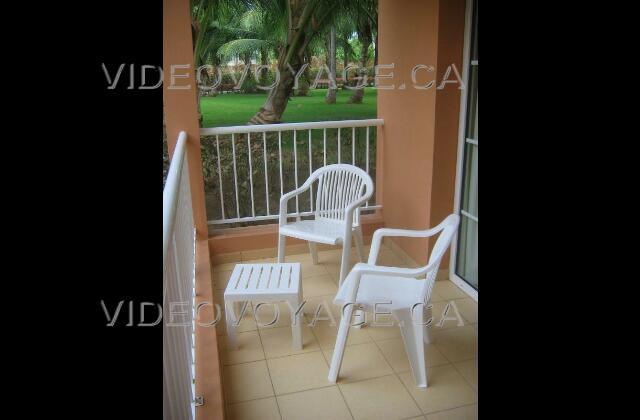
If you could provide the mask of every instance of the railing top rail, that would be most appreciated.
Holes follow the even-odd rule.
[[[182,131],[179,134],[172,158],[163,193],[163,267],[168,252],[170,239],[173,233],[179,193],[180,182],[186,149],[187,136],[186,132]]]
[[[222,127],[200,128],[200,135],[207,136],[213,135],[236,134],[272,132],[299,130],[334,128],[346,128],[357,127],[380,126],[384,125],[384,119],[365,119],[361,120],[320,121],[316,122],[287,123],[259,125],[249,125]]]

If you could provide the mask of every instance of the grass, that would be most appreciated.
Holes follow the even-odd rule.
[[[351,90],[338,89],[336,104],[329,105],[325,103],[324,99],[326,95],[327,89],[315,89],[309,91],[309,96],[303,97],[292,97],[283,116],[283,122],[302,122],[376,118],[377,112],[377,91],[373,88],[365,88],[365,96],[362,104],[348,104],[347,101],[351,95]],[[203,127],[211,127],[245,125],[264,103],[267,94],[259,93],[255,94],[222,94],[215,97],[201,97],[201,111],[203,115]]]

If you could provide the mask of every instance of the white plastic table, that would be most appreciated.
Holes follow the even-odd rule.
[[[236,332],[238,324],[239,315],[236,311],[236,304],[249,301],[258,303],[267,302],[277,302],[286,301],[291,305],[292,341],[293,350],[302,350],[302,328],[303,316],[301,310],[296,317],[296,312],[303,299],[302,287],[300,277],[300,263],[270,263],[268,264],[236,264],[224,293],[225,315],[228,337],[228,345],[232,350],[237,348]]]

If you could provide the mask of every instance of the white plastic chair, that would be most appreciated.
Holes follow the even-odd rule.
[[[335,383],[340,370],[354,307],[361,307],[366,311],[373,311],[376,303],[381,304],[385,310],[389,309],[399,325],[416,385],[421,388],[427,388],[427,378],[425,362],[424,344],[429,342],[428,332],[425,327],[424,310],[430,302],[431,294],[442,257],[449,247],[459,223],[459,216],[452,214],[434,228],[422,231],[391,229],[379,229],[374,233],[368,263],[360,263],[356,264],[337,293],[334,303],[342,307],[343,311],[328,378],[330,382]],[[383,236],[430,237],[441,232],[434,246],[426,266],[418,268],[402,268],[379,266],[375,265]]]
[[[335,164],[323,167],[313,172],[301,187],[282,196],[280,200],[278,255],[278,262],[283,263],[285,256],[285,242],[287,236],[308,241],[314,265],[318,263],[318,259],[316,243],[335,245],[342,243],[343,247],[340,276],[340,285],[346,276],[349,263],[352,233],[355,237],[356,246],[360,260],[364,261],[363,241],[360,223],[360,207],[371,198],[374,188],[372,179],[365,171],[352,165],[344,164]],[[315,203],[314,220],[298,220],[292,223],[287,223],[287,204],[290,199],[309,189],[316,180],[318,181]]]

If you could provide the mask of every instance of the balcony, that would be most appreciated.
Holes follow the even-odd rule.
[[[370,120],[313,122],[251,126],[199,128],[194,90],[165,90],[165,113],[171,165],[179,167],[167,179],[167,188],[174,188],[165,205],[175,215],[165,225],[165,281],[171,298],[189,302],[195,324],[173,337],[166,336],[165,376],[176,379],[164,389],[172,419],[288,419],[322,418],[341,419],[469,419],[477,417],[477,290],[455,278],[456,255],[462,248],[454,247],[439,271],[432,299],[433,309],[432,341],[427,348],[429,387],[421,390],[413,384],[398,327],[378,325],[390,319],[367,319],[367,326],[351,329],[340,379],[335,385],[326,380],[337,329],[328,319],[303,328],[303,351],[291,352],[288,307],[279,305],[280,317],[273,326],[261,326],[256,319],[269,319],[276,309],[266,306],[255,315],[251,306],[239,326],[239,349],[228,350],[225,324],[200,325],[216,319],[215,303],[223,308],[222,294],[233,268],[239,262],[275,260],[280,196],[302,184],[313,170],[330,163],[350,163],[364,169],[375,181],[375,197],[363,207],[363,233],[368,244],[374,231],[381,227],[423,229],[436,225],[449,214],[469,210],[460,191],[464,163],[460,163],[461,150],[478,146],[461,138],[460,128],[465,120],[464,95],[455,87],[427,90],[404,88],[378,91],[378,118]],[[379,1],[380,63],[396,63],[395,72],[409,78],[414,64],[435,63],[435,77],[442,78],[451,62],[462,68],[465,2],[427,1],[396,8],[392,1]],[[331,303],[339,285],[340,249],[319,245],[320,263],[313,265],[306,243],[298,240],[287,241],[287,262],[301,262],[306,324],[312,321],[320,304],[339,322],[340,311]],[[186,1],[165,14],[173,38],[165,40],[165,65],[192,62],[191,31]],[[378,264],[402,267],[424,266],[434,243],[422,238],[385,240]],[[314,208],[313,193],[291,201],[286,213],[293,218],[309,218]],[[467,212],[477,228],[477,213]],[[416,35],[423,42],[416,48]],[[358,254],[352,250],[352,265]]]
[[[341,249],[319,244],[319,265],[313,265],[306,243],[294,243],[286,248],[287,262],[301,262],[305,306],[302,351],[292,352],[290,344],[290,309],[283,303],[279,305],[280,316],[274,325],[264,326],[261,321],[273,319],[274,307],[265,306],[256,314],[251,306],[240,323],[237,350],[228,350],[224,322],[215,325],[216,340],[211,340],[209,328],[196,327],[200,330],[200,340],[215,348],[220,361],[220,385],[228,418],[237,419],[270,418],[301,418],[303,408],[323,418],[372,418],[376,414],[386,418],[425,418],[467,418],[477,412],[477,303],[448,279],[448,270],[441,270],[432,297],[434,324],[431,328],[433,341],[426,349],[430,385],[426,391],[414,386],[399,329],[389,316],[367,314],[368,326],[350,331],[342,376],[337,385],[327,382],[327,375],[341,310],[331,302],[338,289]],[[170,301],[194,300],[193,309],[207,302],[206,286],[211,287],[213,302],[224,308],[222,296],[236,263],[276,262],[276,248],[247,245],[239,239],[263,236],[275,240],[275,225],[250,225],[256,222],[272,222],[279,210],[266,200],[263,207],[257,205],[251,170],[245,175],[249,189],[238,189],[237,159],[244,158],[240,153],[232,153],[236,170],[225,184],[222,170],[216,173],[222,193],[228,187],[232,198],[245,196],[251,216],[239,217],[240,201],[226,200],[220,192],[214,203],[219,204],[221,219],[209,221],[209,225],[220,226],[242,223],[248,225],[241,228],[225,227],[223,235],[211,234],[207,242],[233,243],[228,248],[243,246],[242,250],[224,253],[209,247],[210,266],[206,271],[205,283],[196,284],[195,268],[190,262],[196,262],[197,242],[192,226],[186,134],[182,132],[177,142],[165,190],[169,222],[165,267]],[[203,134],[215,136],[217,153],[221,135],[229,135],[233,151],[236,137],[251,142],[250,134],[263,133],[256,135],[266,158],[267,132],[281,133],[291,129],[290,124],[280,126],[203,129]],[[199,394],[195,387],[198,376],[193,367],[204,357],[182,352],[180,368],[166,367],[167,375],[180,383],[184,401],[193,400]],[[385,240],[377,265],[401,267],[416,267],[420,265],[392,240]],[[310,130],[343,129],[355,132],[354,122],[305,123],[295,126],[296,131],[307,130],[306,139],[314,140]],[[289,217],[304,217],[312,213],[312,196],[292,207]],[[295,173],[302,170],[295,165],[286,188],[275,181],[276,196],[298,186]],[[190,349],[195,344],[194,329],[188,329],[179,334]],[[333,319],[323,319],[310,326],[319,309],[331,311]],[[365,120],[355,123],[359,127],[384,126],[383,120]],[[244,157],[251,166],[260,160],[254,158],[252,148],[247,146]],[[384,209],[381,203],[364,208],[375,218],[375,212]],[[196,321],[213,319],[213,314],[197,311]],[[362,158],[366,170],[373,171],[368,154]],[[281,158],[271,163],[278,173],[283,167]],[[236,217],[226,218],[227,208],[236,209]],[[350,266],[357,262],[357,252],[352,248]],[[268,174],[270,162],[262,159],[261,165]],[[269,192],[268,175],[265,174],[263,187]],[[322,157],[328,154],[324,145],[320,150]],[[293,145],[293,163],[298,163]],[[363,150],[371,150],[368,141]],[[264,209],[267,215],[262,214],[255,209]],[[365,243],[370,243],[371,237],[366,235]],[[242,230],[241,236],[232,232]],[[172,351],[168,342],[165,348]]]

